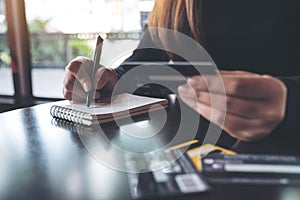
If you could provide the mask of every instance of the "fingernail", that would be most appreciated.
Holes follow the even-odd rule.
[[[189,78],[188,77],[187,82],[189,85],[194,85],[199,84],[199,80],[194,78]]]
[[[89,84],[87,82],[83,82],[83,88],[85,91],[86,92],[87,92],[91,89]]]
[[[194,79],[190,77],[187,79],[188,84],[189,83],[193,83],[194,81]]]
[[[178,92],[182,94],[186,94],[187,92],[187,91],[186,87],[182,86],[179,86],[178,88]]]

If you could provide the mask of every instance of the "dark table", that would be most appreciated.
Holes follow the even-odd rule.
[[[143,141],[132,139],[125,131],[131,129],[124,129],[114,123],[104,124],[101,128],[107,136],[103,140],[95,137],[99,137],[94,129],[84,129],[67,124],[63,124],[53,120],[49,113],[50,107],[61,102],[50,103],[12,111],[0,114],[0,156],[1,160],[0,173],[0,199],[130,199],[127,174],[128,173],[113,169],[118,167],[121,159],[116,149],[120,148],[131,151],[149,150],[159,148],[174,138],[173,133],[177,131],[180,118],[178,112],[178,102],[172,97],[167,113],[167,119],[159,133],[154,137],[149,137]],[[213,184],[210,192],[187,197],[189,199],[252,199],[300,199],[300,187],[286,186],[259,185]],[[266,153],[299,154],[299,148],[296,140],[285,141],[269,138],[256,142],[235,144],[236,140],[223,133],[218,141],[219,145],[239,152],[256,153]],[[160,121],[149,121],[147,116],[141,116],[134,119],[141,126],[147,124],[149,130],[156,131],[156,127],[162,125]],[[109,163],[103,162],[93,150],[97,149]],[[187,137],[177,139],[176,143],[193,136],[186,133]],[[125,120],[121,126],[128,127]],[[197,138],[201,141],[202,135],[198,134]],[[190,115],[196,117],[196,113]],[[185,131],[189,131],[189,127]]]

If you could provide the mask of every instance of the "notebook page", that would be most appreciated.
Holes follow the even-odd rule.
[[[102,115],[114,113],[121,112],[129,110],[136,108],[145,106],[157,103],[163,103],[165,104],[167,100],[163,99],[146,97],[139,96],[126,93],[122,94],[121,94],[111,100],[113,101],[109,103],[94,103],[89,107],[87,107],[85,103],[67,105],[63,106],[74,110],[83,112],[88,113],[92,115]]]

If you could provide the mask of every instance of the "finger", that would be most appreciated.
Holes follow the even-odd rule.
[[[65,78],[63,83],[64,87],[65,90],[70,91],[78,96],[84,97],[85,95],[86,97],[86,92],[84,90],[82,86],[75,78],[75,77],[70,74],[67,74]]]
[[[198,98],[195,92],[189,85],[185,84],[186,85],[181,85],[177,88],[179,96],[183,101],[184,102],[188,105],[195,110],[197,110],[197,106],[198,100],[197,100]]]
[[[76,102],[84,102],[86,98],[84,97],[79,96],[75,94],[71,91],[69,91],[64,88],[63,89],[63,94],[64,98],[71,101],[75,103]]]
[[[63,88],[63,92],[65,92],[75,95],[84,99],[86,98],[87,94],[85,93],[81,93],[75,90],[68,90],[65,88]]]
[[[93,81],[93,86],[97,89],[95,90],[99,90],[103,88],[108,84],[110,84],[111,81],[112,83],[114,79],[113,74],[114,76],[113,72],[108,69],[104,67],[102,67],[97,70],[97,71]]]
[[[274,127],[272,124],[263,124],[264,121],[260,121],[259,119],[246,119],[242,117],[237,116],[227,112],[222,111],[204,104],[198,102],[192,98],[187,98],[184,96],[180,96],[182,100],[205,118],[215,124],[219,126],[232,136],[239,139],[243,140],[248,141],[256,139],[263,137],[269,133]]]
[[[218,80],[217,76],[195,76],[187,79],[187,83],[196,90],[205,91],[215,93],[226,93],[227,95],[236,96],[243,98],[252,98],[254,99],[269,98],[268,95],[274,95],[274,91],[278,90],[279,85],[274,79],[268,76],[232,76],[234,75],[222,75],[222,81]]]
[[[244,76],[251,76],[249,75],[254,76],[260,76],[260,75],[253,73],[245,71],[237,71],[239,70],[231,71],[227,71],[223,70],[218,72],[222,75],[232,75],[237,76],[235,75]]]
[[[91,80],[86,68],[89,68],[90,62],[87,60],[86,60],[82,63],[76,60],[71,62],[66,66],[66,72],[69,73],[77,79],[80,83],[85,91],[86,92],[90,91],[92,87],[92,85]]]
[[[205,91],[195,91],[192,87],[184,86],[180,86],[183,88],[180,90],[178,90],[181,98],[184,98],[184,101],[190,101],[188,102],[196,101],[215,108],[222,111],[225,111],[230,114],[247,119],[266,118],[273,116],[273,118],[276,116],[274,107],[278,107],[276,100],[272,101],[267,100],[263,99],[251,99],[241,98],[233,96],[221,94],[213,93],[209,93]]]
[[[221,94],[216,94],[205,92],[199,91],[195,91],[191,88],[187,87],[182,87],[185,89],[179,89],[180,98],[187,104],[190,106],[192,105],[195,110],[197,110],[198,105],[196,104],[200,103],[214,108],[224,112],[229,113],[236,116],[247,119],[251,119],[254,118],[251,109],[251,113],[245,112],[241,112],[244,110],[248,110],[249,109],[242,106],[247,106],[247,102],[245,105],[244,101],[233,97],[226,97],[225,95]],[[244,104],[239,104],[237,105],[233,103],[235,103],[242,103]],[[255,112],[255,116],[257,115]]]
[[[238,117],[234,115],[224,113],[224,112],[217,109],[212,108],[209,106],[199,103],[197,109],[200,114],[205,118],[215,124],[219,126],[228,133],[232,136],[238,139],[245,141],[249,141],[257,139],[263,137],[269,133],[269,129],[268,129],[263,126],[262,127],[262,122],[258,120],[251,120]]]
[[[77,56],[76,58],[71,61],[72,62],[73,61],[77,61],[82,63],[87,60],[91,60],[90,59],[84,56]]]
[[[201,103],[215,108],[219,110],[224,111],[233,115],[247,119],[254,119],[264,117],[268,115],[269,113],[265,111],[269,108],[273,110],[271,107],[274,105],[268,101],[262,100],[256,100],[241,98],[239,98],[231,96],[225,96],[222,94],[218,94],[199,91],[195,91],[197,97],[197,101]],[[190,97],[194,91],[190,91],[187,89],[185,94],[181,95],[186,95],[186,99]]]

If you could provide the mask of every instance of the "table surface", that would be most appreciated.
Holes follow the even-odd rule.
[[[129,137],[127,132],[132,124],[117,125],[113,123],[100,126],[106,136],[102,141],[94,130],[85,130],[66,124],[60,124],[53,120],[49,113],[50,107],[54,104],[58,104],[63,102],[49,103],[28,108],[16,110],[0,114],[0,156],[1,160],[0,175],[0,199],[131,199],[128,183],[127,173],[114,169],[119,167],[118,163],[119,157],[117,149],[128,151],[147,151],[162,147],[174,138],[173,132],[178,132],[178,122],[179,118],[178,109],[178,102],[171,98],[167,112],[167,118],[159,132],[155,137],[149,137],[144,140],[136,140]],[[300,187],[284,186],[277,186],[217,184],[212,184],[210,192],[186,197],[188,199],[271,199],[287,199],[300,198]],[[299,147],[293,146],[292,141],[273,141],[270,137],[260,141],[235,145],[234,150],[238,152],[257,153],[264,153],[299,154]],[[162,126],[161,121],[157,120],[150,121],[146,115],[135,121],[140,126],[148,125],[148,130],[157,131],[157,127]],[[229,149],[236,141],[223,133],[218,142]],[[99,156],[95,151],[102,152]],[[192,137],[193,135],[187,135],[187,138]],[[102,160],[101,155],[105,155]],[[181,137],[178,141],[185,138]],[[189,127],[185,131],[189,131]]]

